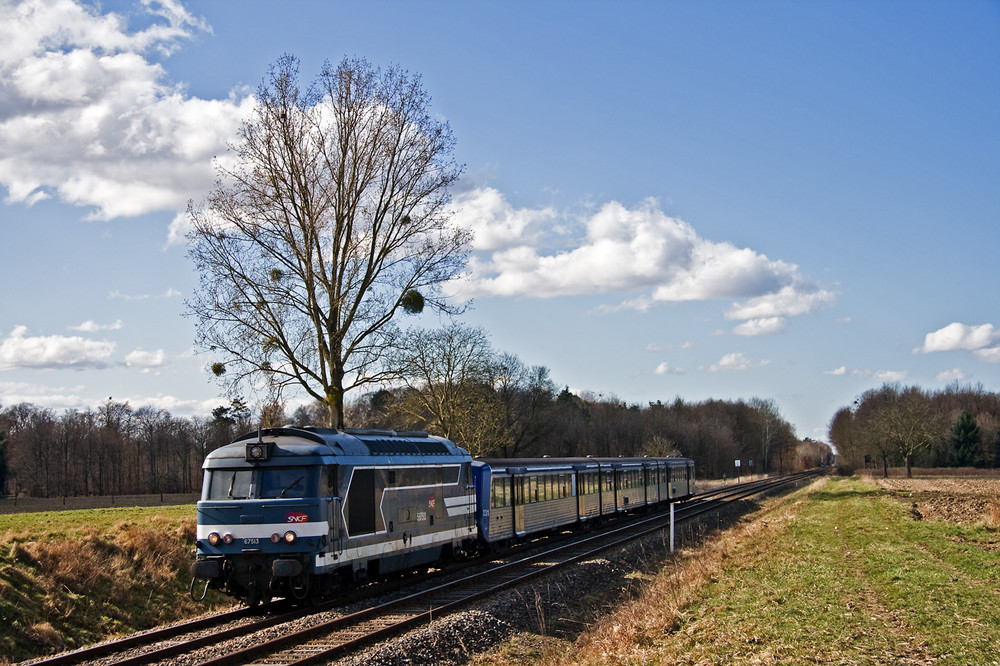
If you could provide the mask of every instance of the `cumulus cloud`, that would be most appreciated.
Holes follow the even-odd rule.
[[[0,370],[8,370],[20,368],[46,369],[57,368],[101,368],[108,367],[109,359],[115,348],[115,342],[90,340],[77,336],[28,336],[26,326],[17,326],[7,337],[0,342]]]
[[[943,371],[937,374],[935,378],[938,382],[945,383],[964,380],[969,376],[959,368],[954,368],[952,369]]]
[[[0,405],[13,405],[21,403],[29,403],[41,407],[57,410],[80,409],[97,409],[108,399],[108,395],[94,396],[85,385],[67,386],[53,386],[19,382],[0,381]],[[184,399],[171,395],[158,394],[154,396],[137,395],[115,396],[114,401],[126,402],[134,407],[147,406],[165,410],[176,416],[187,417],[209,415],[213,409],[226,400],[218,397],[204,400]]]
[[[147,293],[133,294],[128,294],[117,290],[109,291],[108,298],[112,300],[137,301],[169,299],[176,298],[182,295],[180,291],[171,287],[161,294],[151,294]]]
[[[578,222],[576,236],[564,232],[568,225],[556,225],[561,233],[556,237],[546,236],[544,225],[552,225],[559,215],[551,209],[532,211],[514,209],[495,189],[479,188],[462,194],[463,213],[456,221],[476,229],[478,239],[463,296],[515,296],[548,297],[590,294],[631,294],[628,298],[602,308],[606,311],[627,308],[646,310],[658,303],[731,298],[749,299],[732,305],[725,316],[741,321],[733,332],[742,335],[760,335],[784,330],[789,316],[805,314],[834,301],[834,294],[806,282],[794,264],[773,260],[750,249],[703,239],[688,222],[666,215],[652,198],[632,209],[612,200]]]
[[[27,0],[17,3],[4,0],[0,2],[0,184],[7,188],[7,202],[30,205],[51,197],[91,209],[90,219],[102,219],[135,216],[154,211],[184,209],[187,199],[200,197],[215,180],[211,160],[232,136],[253,99],[235,94],[224,100],[205,100],[189,97],[182,87],[167,82],[164,69],[153,58],[171,53],[194,34],[211,29],[175,0],[144,0],[139,7],[148,15],[147,27],[130,31],[125,17],[115,13],[101,14],[94,7],[70,0]]]
[[[667,362],[662,362],[655,368],[654,373],[658,375],[669,374],[676,374],[678,375],[686,373],[682,368],[671,367]]]
[[[855,377],[872,378],[884,383],[892,383],[905,381],[909,375],[907,371],[884,370],[862,369],[854,369],[849,372],[850,376]],[[834,374],[846,374],[843,372],[838,372]]]
[[[742,353],[738,352],[733,352],[722,357],[719,361],[708,368],[709,372],[732,371],[744,371],[768,365],[771,361],[766,359],[757,361],[751,360]]]
[[[738,335],[749,336],[755,336],[776,333],[784,330],[787,326],[787,320],[783,317],[777,316],[750,319],[734,327],[733,332]]]
[[[991,363],[1000,363],[1000,347],[992,347],[988,348],[978,349],[973,352],[973,356],[984,362]]]
[[[120,319],[110,324],[99,324],[91,320],[86,321],[79,325],[68,327],[72,330],[88,333],[92,333],[107,330],[119,330],[123,328],[123,323]]]
[[[986,324],[971,326],[958,322],[954,322],[944,327],[926,334],[924,344],[913,351],[917,353],[925,353],[960,350],[971,351],[981,358],[988,357],[1000,353],[1000,347],[996,347],[995,343],[1000,341],[1000,331],[996,330],[992,324]]]
[[[515,209],[498,190],[488,187],[479,187],[457,194],[450,205],[454,225],[472,230],[474,235],[472,249],[478,251],[492,251],[515,247],[536,242],[539,237],[541,227],[556,218],[556,211],[550,207],[538,210],[524,209]]]
[[[847,371],[846,366],[840,366],[840,367],[832,370],[824,371],[823,370],[823,374],[837,376],[842,376],[846,375]]]
[[[53,409],[86,409],[90,404],[80,396],[85,389],[84,385],[70,386],[51,386],[20,382],[0,381],[0,404],[7,406],[22,403],[30,403],[37,406]]]
[[[138,367],[147,370],[163,366],[166,360],[166,356],[164,350],[148,351],[138,349],[129,353],[125,358],[125,364],[129,367]]]

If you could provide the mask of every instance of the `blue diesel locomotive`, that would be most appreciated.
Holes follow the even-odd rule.
[[[192,568],[191,595],[202,598],[208,588],[221,589],[253,606],[279,596],[301,601],[311,596],[326,596],[360,581],[493,549],[545,530],[567,527],[623,512],[688,497],[694,492],[693,461],[677,458],[472,459],[468,452],[446,439],[419,432],[284,427],[251,432],[210,453],[205,460],[202,497],[197,506],[197,556]],[[199,596],[194,589],[199,580],[203,586]]]

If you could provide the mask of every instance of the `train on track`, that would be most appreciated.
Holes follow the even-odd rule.
[[[449,440],[421,432],[285,427],[251,432],[210,453],[205,459],[203,491],[197,506],[197,547],[192,569],[191,596],[203,599],[208,589],[220,589],[254,606],[280,596],[298,601],[329,595],[362,581],[504,547],[543,532],[588,524],[619,514],[688,498],[694,494],[694,462],[685,458],[589,458],[476,459]]]

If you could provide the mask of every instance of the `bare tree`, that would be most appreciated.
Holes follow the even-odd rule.
[[[423,422],[427,429],[455,441],[475,455],[482,455],[510,444],[510,435],[504,426],[504,412],[491,382],[495,372],[495,355],[487,335],[482,329],[451,325],[443,329],[410,331],[399,347],[394,362],[407,389],[398,407],[414,423]]]
[[[779,443],[779,432],[783,423],[779,408],[773,399],[753,398],[750,402],[750,407],[757,412],[759,419],[759,428],[760,450],[763,456],[762,473],[769,473],[769,466],[771,461],[772,447]],[[783,448],[779,448],[779,457],[783,464]]]
[[[503,416],[503,430],[508,434],[501,452],[504,457],[514,457],[530,451],[549,453],[543,446],[547,438],[554,430],[551,414],[556,389],[549,376],[549,370],[542,366],[527,367],[515,354],[503,353],[493,362],[491,383],[496,393]]]
[[[854,411],[850,408],[844,406],[834,414],[829,426],[829,437],[830,441],[836,449],[838,460],[838,465],[845,474],[853,474],[855,470],[862,466],[864,453],[860,436],[856,428]]]
[[[863,394],[856,414],[859,425],[871,448],[878,452],[883,464],[883,475],[888,476],[888,458],[896,453],[904,461],[907,477],[911,476],[911,464],[914,453],[930,444],[934,439],[943,436],[945,422],[942,415],[935,408],[929,396],[917,387],[902,388],[897,384],[887,384]]]
[[[463,170],[451,157],[454,141],[448,124],[432,118],[420,77],[395,68],[379,69],[360,59],[345,59],[334,69],[328,63],[311,87],[300,87],[297,60],[287,55],[279,60],[259,88],[254,113],[241,125],[231,167],[217,161],[218,182],[201,207],[191,206],[190,254],[202,278],[189,309],[198,319],[198,345],[224,358],[211,368],[231,388],[265,386],[280,398],[282,387],[298,387],[328,407],[328,426],[343,427],[343,402],[346,391],[386,379],[383,356],[398,332],[392,321],[400,311],[419,312],[426,305],[453,313],[440,288],[464,269],[471,232],[453,227],[445,208],[449,189]]]

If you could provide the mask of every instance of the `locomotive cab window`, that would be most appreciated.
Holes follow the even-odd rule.
[[[202,500],[247,499],[251,497],[253,469],[207,469]]]
[[[316,497],[318,493],[318,484],[321,468],[317,467],[298,468],[267,468],[260,470],[261,476],[261,484],[260,497],[266,499]]]
[[[321,473],[321,467],[299,467],[295,468],[232,469],[213,469],[206,472],[207,479],[204,485],[203,500],[256,499],[270,499],[316,497],[318,493]]]

